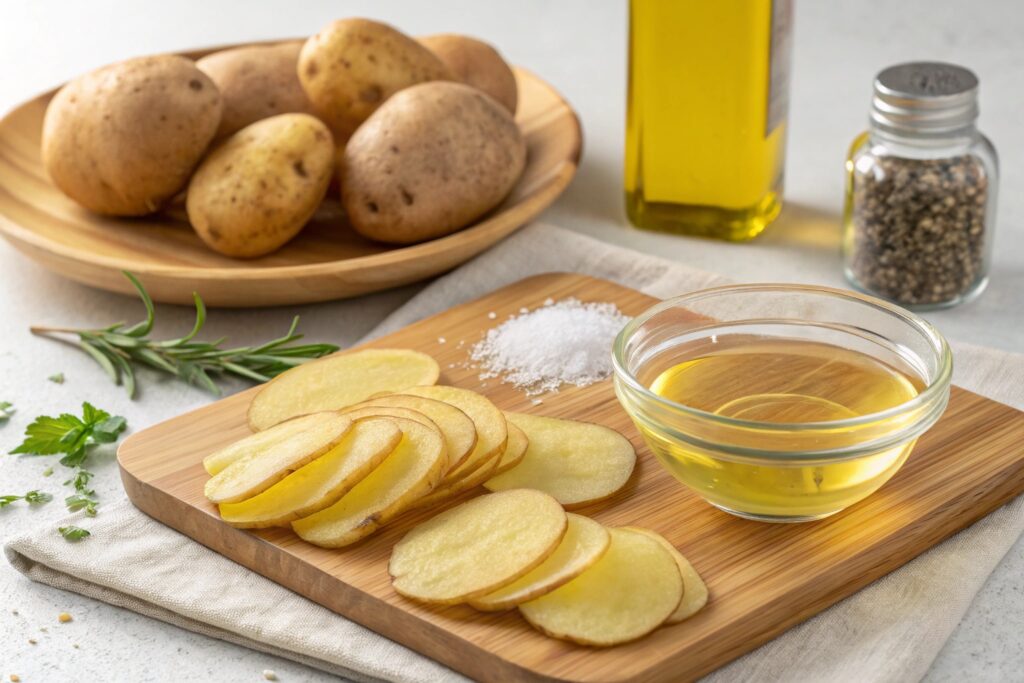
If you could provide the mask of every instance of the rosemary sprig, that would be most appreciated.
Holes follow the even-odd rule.
[[[136,391],[135,369],[138,364],[149,366],[219,395],[220,391],[211,375],[228,373],[259,382],[264,382],[297,365],[337,351],[338,347],[331,344],[294,344],[304,336],[295,332],[300,318],[295,316],[287,333],[262,345],[221,348],[226,339],[222,338],[209,342],[195,340],[206,321],[206,308],[199,294],[193,293],[196,317],[192,330],[182,337],[166,340],[154,340],[147,338],[154,324],[155,310],[152,300],[140,282],[126,270],[123,274],[132,282],[146,308],[146,319],[132,325],[118,323],[99,329],[78,329],[38,326],[30,327],[33,334],[42,335],[70,334],[79,337],[78,346],[103,368],[115,384],[124,385],[130,397],[134,398]]]

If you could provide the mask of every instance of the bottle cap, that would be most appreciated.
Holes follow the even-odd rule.
[[[939,137],[957,133],[971,127],[978,116],[977,94],[979,82],[974,73],[967,69],[956,65],[936,62],[914,62],[891,66],[880,72],[875,78],[871,117],[872,127],[878,131],[900,135]]]

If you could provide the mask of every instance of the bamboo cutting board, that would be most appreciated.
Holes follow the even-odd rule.
[[[578,511],[609,525],[644,525],[662,533],[688,557],[707,582],[712,597],[707,607],[687,622],[661,629],[636,642],[608,649],[595,649],[550,639],[534,631],[515,613],[482,613],[465,606],[429,607],[406,600],[392,591],[386,567],[391,548],[411,526],[437,511],[414,512],[350,549],[327,550],[308,545],[283,528],[250,533],[225,526],[202,494],[207,476],[200,463],[207,453],[248,433],[244,413],[254,391],[246,391],[128,437],[117,454],[130,500],[146,513],[249,568],[345,616],[476,679],[491,681],[629,681],[686,680],[708,673],[860,589],[1024,491],[1024,413],[955,387],[946,414],[920,441],[904,467],[880,491],[846,511],[818,523],[775,525],[742,520],[719,511],[698,499],[659,466],[616,401],[610,381],[546,396],[539,406],[510,386],[479,378],[467,364],[468,349],[489,329],[524,307],[538,307],[546,298],[575,296],[585,301],[614,301],[627,314],[636,315],[656,300],[613,283],[574,274],[548,274],[527,279],[388,335],[366,346],[415,348],[433,355],[442,366],[442,382],[481,391],[503,409],[587,420],[610,426],[629,437],[638,451],[638,465],[630,484],[613,498]]]

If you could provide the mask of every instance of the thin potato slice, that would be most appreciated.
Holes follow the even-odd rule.
[[[683,621],[692,616],[705,606],[708,600],[709,593],[706,585],[689,561],[681,554],[677,548],[661,535],[651,530],[637,527],[623,527],[630,530],[647,535],[660,543],[673,557],[679,569],[684,585],[684,592],[683,597],[675,612],[666,620],[666,624],[675,624]]]
[[[444,465],[441,472],[446,471],[448,462],[446,444],[443,433],[436,423],[421,412],[409,408],[378,406],[366,406],[358,405],[340,412],[354,420],[374,417],[403,418],[414,421],[431,430],[442,442]]]
[[[220,516],[230,525],[241,528],[262,528],[274,526],[287,526],[289,522],[316,512],[334,503],[368,474],[395,449],[402,437],[402,432],[394,422],[386,419],[369,418],[355,421],[352,429],[339,444],[322,456],[303,466],[255,497],[236,503],[220,504]]]
[[[373,406],[407,408],[419,412],[434,422],[440,429],[445,439],[449,462],[448,471],[455,469],[468,457],[476,444],[477,439],[476,428],[473,422],[463,411],[451,404],[435,399],[405,394],[387,394],[373,397],[355,407]]]
[[[558,546],[567,529],[566,513],[553,498],[539,491],[523,489],[481,496],[443,512],[411,530],[393,549],[389,565],[393,586],[399,594],[428,603],[455,604],[488,594],[522,576],[543,562]]]
[[[523,459],[517,466],[485,483],[487,489],[497,491],[518,488],[535,488],[549,493],[568,509],[573,509],[611,496],[626,484],[632,473],[636,459],[635,451],[628,439],[611,429],[596,424],[516,413],[507,413],[508,420],[524,431],[529,439],[529,446]]]
[[[403,432],[404,436],[395,449],[377,468],[334,504],[314,514],[291,522],[294,532],[308,542],[324,547],[343,547],[364,538],[408,507],[410,503],[434,487],[441,477],[445,465],[444,442],[438,432],[418,422],[405,418],[391,418]]]
[[[433,491],[426,496],[417,501],[414,507],[421,507],[438,504],[480,485],[500,472],[502,467],[508,469],[516,465],[524,456],[528,443],[525,433],[509,422],[507,444],[501,456],[493,458],[480,467],[461,478],[451,482],[444,481]]]
[[[465,461],[445,476],[444,485],[464,477],[501,455],[507,440],[507,424],[504,414],[488,399],[477,393],[464,389],[448,386],[420,386],[401,392],[408,394],[441,400],[462,410],[475,424],[478,437],[476,445],[471,453]]]
[[[337,410],[359,403],[376,393],[384,391],[399,392],[413,386],[435,384],[441,372],[436,361],[426,354],[406,349],[366,349],[358,351],[337,354],[298,366],[278,376],[262,387],[248,408],[248,423],[255,432],[266,429],[289,418],[318,411]]]
[[[519,605],[520,611],[530,624],[547,635],[586,645],[609,646],[631,641],[643,636],[660,626],[677,609],[683,594],[683,582],[673,557],[659,542],[646,535],[626,529],[610,529],[611,544],[604,556],[576,578],[544,596]]]
[[[569,513],[567,531],[558,547],[545,561],[522,577],[490,594],[470,601],[470,605],[480,610],[489,611],[508,609],[546,594],[569,582],[598,561],[610,546],[610,535],[603,525],[586,517]]]
[[[245,454],[229,463],[207,482],[204,491],[207,498],[215,504],[238,502],[257,495],[301,467],[338,445],[352,427],[353,419],[333,412],[313,414],[289,421],[263,433],[254,434],[207,458],[214,464],[228,461],[231,454]]]
[[[508,436],[506,447],[491,476],[496,476],[505,472],[513,468],[520,463],[525,456],[529,444],[529,440],[525,432],[514,424],[507,422]]]

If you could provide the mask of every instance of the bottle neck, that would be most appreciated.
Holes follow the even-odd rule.
[[[873,119],[869,126],[869,138],[872,144],[881,145],[901,156],[912,158],[937,158],[966,153],[977,141],[980,134],[973,122],[959,129],[938,134],[934,133],[924,133],[910,129],[902,129],[878,125]]]

